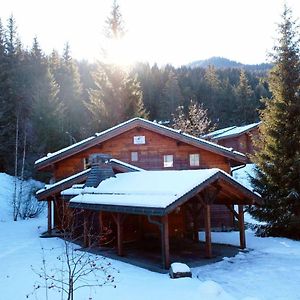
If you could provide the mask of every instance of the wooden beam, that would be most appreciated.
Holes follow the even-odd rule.
[[[226,204],[225,206],[229,209],[237,220],[239,220],[239,214],[234,210],[233,206]]]
[[[89,215],[90,215],[88,211],[86,210],[84,210],[84,219],[83,228],[84,226],[83,235],[83,239],[84,247],[86,247],[86,248],[90,246],[90,242],[89,225]]]
[[[47,230],[49,235],[51,235],[52,231],[52,202],[51,200],[47,200],[48,212],[48,221]]]
[[[207,258],[211,258],[212,257],[212,253],[211,236],[211,216],[210,205],[208,204],[204,206],[205,208],[204,216],[205,222],[205,255]]]
[[[123,256],[123,225],[122,227],[123,222],[121,213],[117,213],[116,215],[117,233],[117,252],[119,256]]]
[[[103,217],[103,212],[101,211],[100,210],[98,215],[99,229],[99,235],[98,240],[100,248],[101,247],[104,236],[105,232],[104,234]]]
[[[162,229],[161,232],[162,256],[163,267],[164,269],[168,269],[170,266],[170,259],[169,240],[169,236],[168,219],[168,215],[166,215],[161,218]]]
[[[246,247],[245,228],[244,221],[244,214],[243,205],[238,205],[239,222],[240,240],[240,247],[241,249],[245,249]]]

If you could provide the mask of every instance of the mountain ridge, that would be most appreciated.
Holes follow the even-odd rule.
[[[269,71],[272,67],[272,64],[268,63],[254,64],[245,64],[232,60],[222,57],[215,56],[207,59],[202,60],[198,60],[190,63],[186,66],[193,68],[199,67],[203,68],[207,68],[209,66],[213,66],[218,69],[235,68],[240,69],[244,69],[248,71],[256,71],[265,72]]]

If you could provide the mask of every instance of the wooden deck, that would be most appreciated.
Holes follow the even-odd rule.
[[[124,244],[124,256],[118,256],[116,248],[98,248],[98,247],[87,249],[82,248],[83,251],[90,251],[90,252],[127,263],[156,272],[163,273],[168,273],[168,270],[164,269],[161,263],[161,256],[160,241],[155,239],[149,239],[139,243],[136,242]],[[221,244],[212,244],[212,258],[209,259],[205,257],[205,242],[195,242],[188,240],[174,241],[170,241],[170,262],[181,262],[185,263],[190,267],[197,267],[221,261],[225,257],[233,257],[240,251],[239,248],[234,246]]]

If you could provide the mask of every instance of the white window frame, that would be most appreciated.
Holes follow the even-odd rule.
[[[131,161],[134,162],[138,161],[139,160],[139,156],[137,151],[132,151],[131,154]]]
[[[84,159],[83,157],[83,169],[85,170],[91,167],[90,163],[89,162],[89,158],[85,157]]]
[[[192,167],[199,167],[200,165],[200,154],[198,153],[191,153],[193,154],[189,154],[189,165]]]
[[[172,168],[174,165],[174,155],[172,154],[167,154],[163,156],[163,167],[166,168]]]
[[[133,144],[137,145],[141,145],[146,144],[146,140],[145,136],[134,136],[133,139]]]

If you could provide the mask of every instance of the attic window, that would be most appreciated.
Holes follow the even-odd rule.
[[[164,164],[164,168],[168,168],[173,167],[173,155],[165,155],[163,156],[164,162],[163,160]]]
[[[85,170],[91,167],[90,163],[89,162],[89,158],[85,157],[84,159],[83,157],[83,169]]]
[[[138,161],[138,152],[131,152],[131,161],[133,162]]]
[[[189,157],[189,162],[191,167],[196,167],[200,165],[200,155],[198,154],[190,154]]]
[[[140,144],[145,144],[145,136],[134,136],[133,139],[133,144],[137,144],[135,145]]]

